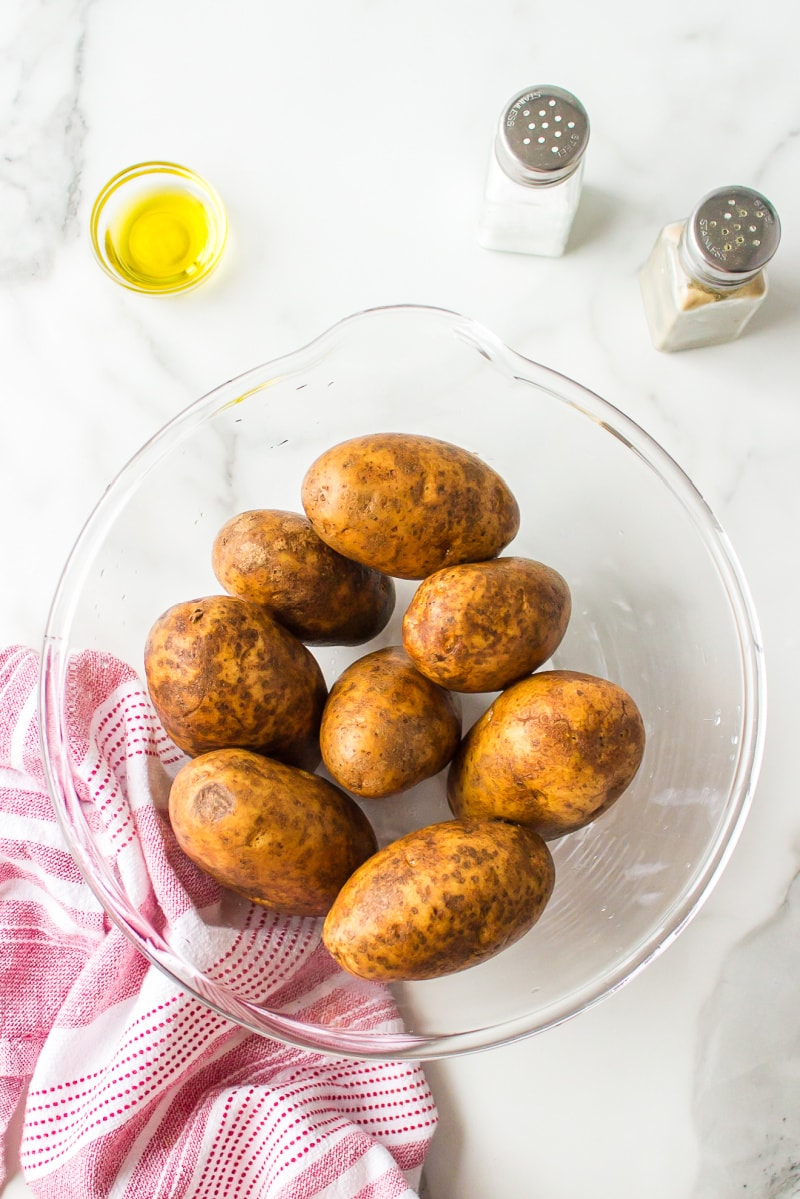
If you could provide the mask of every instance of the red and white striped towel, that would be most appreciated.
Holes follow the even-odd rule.
[[[191,1199],[393,1199],[413,1196],[436,1121],[435,1106],[421,1070],[416,1065],[338,1059],[286,1046],[231,1024],[185,993],[146,960],[105,915],[64,844],[45,786],[40,757],[36,712],[37,656],[25,648],[0,651],[0,1145],[17,1106],[25,1101],[20,1161],[29,1188],[43,1199]],[[221,890],[178,852],[165,815],[169,781],[182,758],[162,733],[140,681],[129,667],[107,656],[85,653],[73,664],[70,744],[74,770],[116,870],[147,919],[204,955],[205,972],[220,978],[237,976],[237,990],[253,999],[269,996],[314,1021],[346,1014],[367,1027],[397,1028],[396,1014],[380,987],[354,998],[337,983],[337,970],[319,941],[315,922],[278,916],[245,904],[231,928]],[[0,1190],[6,1174],[0,1157]]]

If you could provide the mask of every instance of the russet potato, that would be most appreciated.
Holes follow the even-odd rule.
[[[145,672],[152,703],[168,735],[191,757],[217,748],[242,747],[265,753],[289,764],[313,770],[320,761],[319,726],[328,690],[317,660],[299,640],[272,619],[264,607],[230,596],[208,596],[171,606],[152,626],[145,647]]]
[[[342,968],[360,978],[384,982],[437,978],[485,961],[520,938],[539,919],[553,890],[556,869],[545,842],[529,829],[499,821],[468,821],[452,820],[421,828],[387,845],[354,872],[334,902],[323,926],[323,943]]]
[[[283,510],[266,509],[241,512],[226,522],[219,531],[212,546],[212,569],[223,588],[234,596],[266,606],[275,619],[307,645],[354,645],[366,642],[385,628],[395,606],[395,585],[391,578],[339,554],[318,537],[307,518],[297,513]]]
[[[378,849],[370,823],[352,798],[320,777],[245,750],[225,749],[204,754],[183,765],[172,783],[169,799],[170,822],[182,850],[203,870],[223,885],[258,903],[291,915],[324,917],[348,877]]]
[[[543,671],[522,680],[501,693],[465,735],[448,771],[448,797],[453,813],[463,819],[499,819],[519,822],[549,840],[583,827],[610,807],[631,783],[642,761],[646,733],[641,715],[632,698],[618,685],[605,679],[573,671]]]
[[[350,665],[333,684],[323,713],[320,732],[322,760],[335,781],[360,797],[375,799],[397,794],[438,773],[448,764],[458,746],[461,734],[461,705],[459,699],[417,672],[402,647],[392,646],[369,653]]]
[[[545,563],[503,553],[520,529],[519,507],[505,479],[469,450],[428,436],[387,432],[356,437],[333,446],[308,466],[299,492],[303,513],[261,507],[240,513],[220,528],[212,547],[212,567],[226,593],[175,604],[154,622],[145,646],[145,673],[153,705],[167,733],[191,759],[177,774],[168,799],[172,827],[183,852],[218,882],[253,901],[290,915],[324,917],[323,942],[340,967],[357,977],[380,982],[433,979],[482,963],[522,937],[539,920],[555,887],[555,866],[547,841],[583,828],[613,805],[638,772],[645,750],[645,724],[632,696],[611,680],[571,670],[542,670],[563,640],[572,612],[567,580]],[[380,848],[360,803],[402,794],[447,769],[446,795],[454,818],[414,830]],[[386,628],[396,604],[395,579],[420,581],[401,621],[402,644],[364,651],[328,688],[319,663],[307,646],[364,645]],[[488,707],[462,738],[461,694],[483,694]],[[311,773],[321,761],[333,781]]]
[[[463,693],[494,692],[533,672],[551,657],[563,638],[571,613],[570,591],[564,577],[545,564],[525,558],[511,556],[442,568],[421,582],[402,619],[402,642],[416,669],[440,685]]]
[[[398,433],[381,433],[354,438],[328,449],[307,470],[301,486],[302,507],[320,538],[340,553],[390,576],[418,580],[449,564],[493,558],[513,539],[519,528],[519,508],[506,482],[477,456],[460,447],[430,437]]]

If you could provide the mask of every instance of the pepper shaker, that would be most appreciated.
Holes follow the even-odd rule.
[[[480,222],[479,243],[489,249],[555,257],[563,254],[580,198],[585,152],[589,137],[589,120],[584,107],[576,97],[564,89],[550,85],[530,88],[516,95],[503,109],[491,151]]]
[[[764,268],[776,251],[780,238],[780,223],[774,207],[762,194],[741,185],[714,190],[702,198],[686,221],[668,224],[662,229],[639,277],[645,313],[654,345],[658,350],[671,351],[727,342],[739,335],[767,295],[767,281]]]

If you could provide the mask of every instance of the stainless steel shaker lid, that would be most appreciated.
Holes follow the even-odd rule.
[[[753,189],[741,186],[731,186],[710,192],[700,200],[685,225],[681,240],[681,254],[687,271],[702,282],[723,288],[740,285],[757,275],[773,256],[779,244],[781,231],[777,213],[769,200]]]
[[[520,182],[531,184],[550,184],[564,179],[576,169],[585,151],[589,137],[589,118],[580,101],[568,91],[550,84],[530,88],[516,95],[506,106],[501,116],[496,143],[497,157],[506,174]]]

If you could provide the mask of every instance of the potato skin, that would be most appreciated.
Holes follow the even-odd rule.
[[[395,606],[395,585],[391,578],[337,553],[318,537],[307,518],[295,512],[267,509],[241,512],[222,525],[212,545],[212,567],[224,591],[240,598],[265,605],[275,619],[305,643],[316,645],[359,645],[377,635],[386,626]]]
[[[538,920],[552,892],[555,879],[554,863],[545,842],[529,829],[499,821],[452,821],[421,828],[388,845],[355,871],[336,898],[323,927],[323,943],[342,968],[361,978],[385,982],[436,978],[485,961],[520,938]]]
[[[392,646],[372,652],[352,663],[333,684],[322,717],[320,740],[323,762],[335,781],[360,797],[375,799],[397,794],[436,774],[446,766],[455,752],[461,736],[461,707],[459,699],[418,673],[400,646]]]
[[[151,699],[166,732],[191,757],[215,749],[237,747],[257,750],[292,765],[314,770],[320,759],[318,732],[327,689],[320,667],[310,651],[259,606],[230,596],[209,596],[173,605],[154,622],[145,645],[145,672]]]
[[[200,867],[223,885],[260,904],[291,915],[324,917],[347,878],[378,849],[374,831],[355,801],[323,778],[239,748],[207,752],[184,765],[174,779],[169,796],[169,815],[180,848]]]
[[[561,575],[547,565],[528,559],[508,556],[478,563],[463,564],[439,570],[421,582],[402,619],[402,637],[404,648],[419,671],[442,686],[464,693],[498,691],[537,669],[552,655],[565,634],[571,612],[571,599],[568,585]]]
[[[421,579],[444,566],[460,562],[484,560],[496,556],[517,534],[520,519],[518,505],[507,485],[493,469],[465,449],[427,436],[396,433],[381,433],[353,438],[329,449],[312,464],[303,480],[301,494],[303,508],[320,538],[341,553],[389,575],[406,579]]]
[[[631,782],[641,762],[646,742],[642,716],[633,700],[617,683],[573,671],[544,671],[515,683],[500,695],[465,735],[449,769],[447,788],[452,813],[464,819],[496,818],[518,822],[538,832],[545,839],[555,838],[586,825],[610,807]]]

